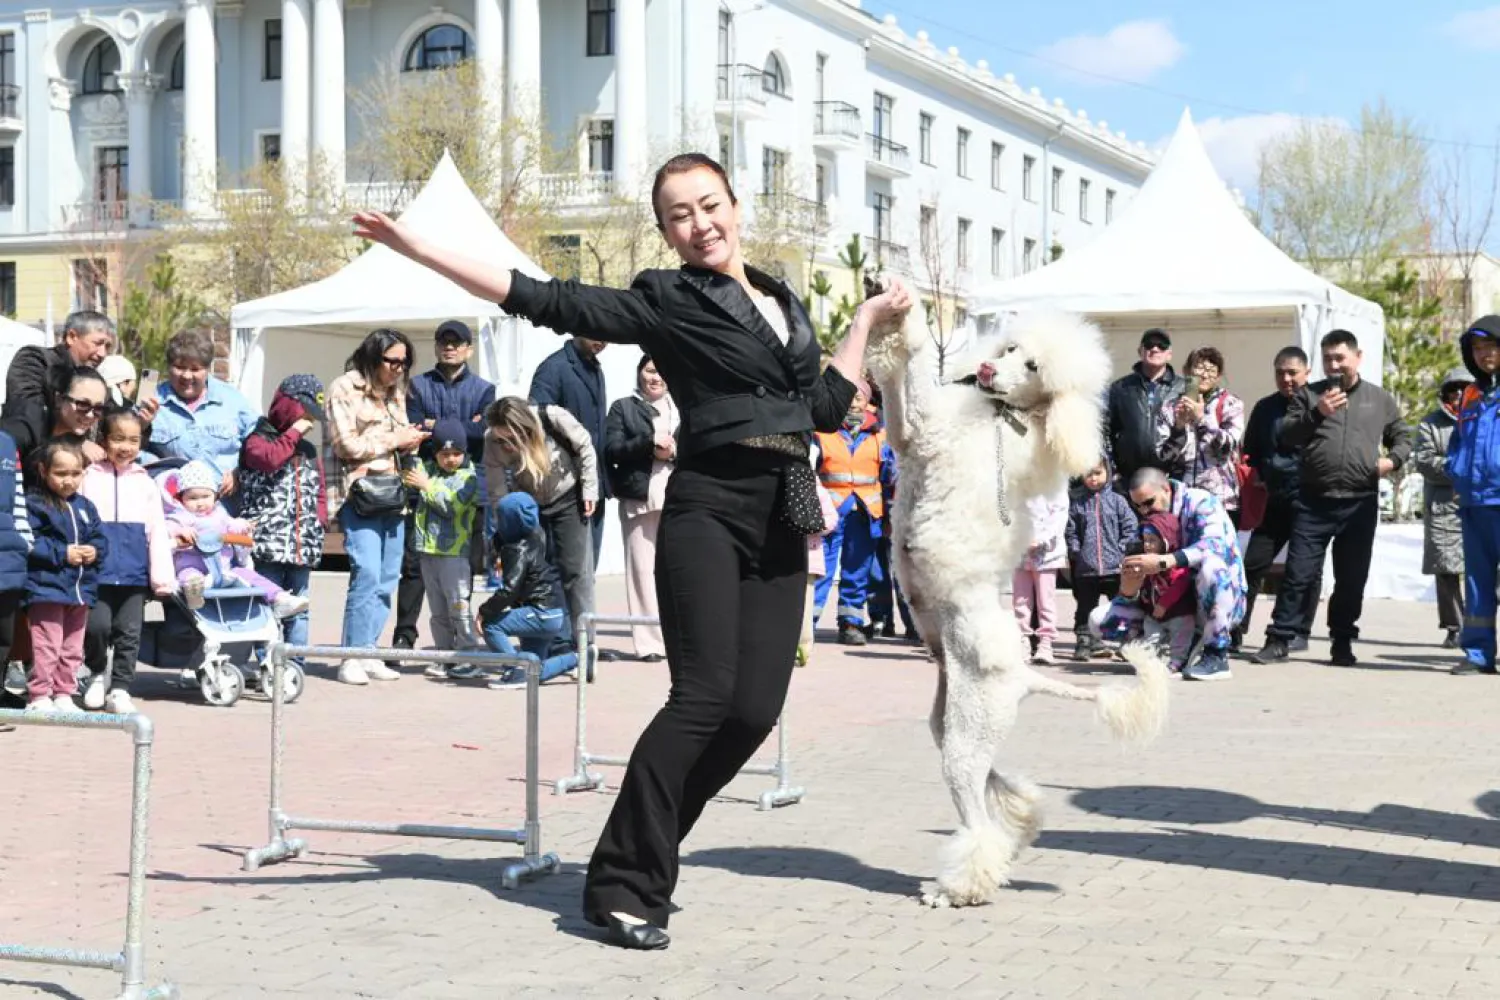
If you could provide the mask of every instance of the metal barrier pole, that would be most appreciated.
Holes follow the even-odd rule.
[[[101,713],[42,715],[14,710],[0,710],[0,722],[42,727],[121,730],[131,735],[133,746],[132,805],[125,941],[121,951],[113,954],[56,948],[0,945],[0,960],[107,970],[123,974],[119,1000],[171,1000],[179,995],[170,983],[148,988],[145,984],[144,936],[146,867],[149,825],[149,808],[154,728],[148,717],[139,714],[119,715]]]
[[[626,767],[629,757],[588,753],[586,746],[586,708],[583,677],[580,676],[577,703],[575,762],[575,773],[554,781],[554,795],[575,791],[600,789],[605,784],[603,775],[589,770],[590,765]],[[805,796],[805,789],[791,785],[789,754],[784,711],[777,721],[778,737],[778,753],[774,762],[768,764],[748,763],[739,770],[739,775],[764,775],[778,778],[776,787],[760,794],[758,808],[764,810],[797,803]],[[660,625],[659,619],[654,617],[622,615],[608,616],[587,613],[581,616],[575,639],[580,657],[580,672],[585,658],[596,658],[598,624],[629,625]]]
[[[561,795],[571,791],[596,789],[602,787],[604,780],[603,774],[588,771],[589,759],[586,748],[586,690],[589,685],[588,672],[592,664],[594,615],[587,612],[579,616],[579,620],[575,625],[575,648],[578,653],[575,731],[574,774],[555,780],[553,788],[554,795]]]
[[[555,854],[541,854],[539,812],[535,803],[539,764],[539,702],[540,664],[535,660],[480,651],[405,650],[323,646],[293,646],[279,643],[272,646],[273,680],[271,842],[264,847],[246,851],[243,867],[246,872],[300,854],[307,848],[304,840],[284,836],[290,830],[318,830],[511,843],[523,845],[523,860],[504,869],[502,882],[509,889],[521,882],[560,869],[560,861]],[[284,746],[282,675],[288,658],[340,661],[355,659],[394,659],[417,663],[470,663],[483,667],[523,667],[527,677],[527,817],[522,829],[500,829],[310,818],[288,815],[280,806]]]

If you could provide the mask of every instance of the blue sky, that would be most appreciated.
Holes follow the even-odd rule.
[[[863,7],[878,18],[893,13],[907,34],[924,28],[937,47],[957,46],[966,60],[987,59],[996,75],[1012,72],[1023,87],[1039,86],[1048,98],[1058,97],[1138,139],[1154,144],[1169,135],[1184,105],[1190,106],[1222,174],[1253,196],[1256,154],[1263,143],[1304,116],[1357,121],[1362,104],[1382,99],[1420,123],[1422,133],[1450,143],[1500,143],[1500,105],[1494,81],[1500,58],[1500,6],[1481,2],[1362,3],[1351,0],[1262,0],[1254,5],[1201,0],[1055,0],[1049,3],[1003,3],[993,0],[864,0]],[[1463,152],[1487,178],[1494,153],[1487,149]],[[1439,142],[1433,152],[1450,157],[1456,147]]]

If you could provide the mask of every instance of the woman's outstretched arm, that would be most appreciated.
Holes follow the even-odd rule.
[[[459,252],[433,245],[410,231],[409,227],[379,212],[357,212],[354,218],[356,236],[382,244],[402,255],[448,278],[476,297],[503,305],[511,292],[511,272],[508,267],[497,266]]]

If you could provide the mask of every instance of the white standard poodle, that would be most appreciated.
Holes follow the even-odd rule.
[[[1013,860],[1039,833],[1038,789],[1026,779],[1001,774],[994,766],[1000,742],[1016,720],[1020,703],[1033,692],[1093,703],[1117,739],[1143,743],[1155,738],[1165,721],[1169,675],[1164,661],[1144,644],[1129,645],[1123,653],[1138,675],[1136,683],[1085,687],[1043,675],[1028,665],[1029,649],[1001,593],[1032,541],[1026,499],[1059,491],[1069,476],[1082,475],[1101,455],[1101,402],[1111,368],[1098,328],[1078,317],[1057,313],[1024,315],[1013,320],[1006,338],[950,383],[939,379],[936,342],[916,309],[901,323],[872,331],[867,363],[883,394],[889,441],[897,454],[899,481],[892,518],[894,571],[939,668],[939,682],[930,722],[961,823],[947,845],[936,889],[922,897],[931,906],[978,905],[1006,882]]]

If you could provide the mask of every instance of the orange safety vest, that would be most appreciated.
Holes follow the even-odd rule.
[[[850,439],[845,437],[843,431],[820,432],[816,435],[820,452],[819,479],[834,499],[835,507],[841,508],[851,494],[858,495],[872,519],[879,520],[883,515],[883,496],[880,482],[881,456],[885,442],[885,431],[862,427],[852,450]]]

